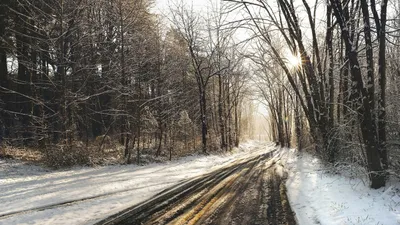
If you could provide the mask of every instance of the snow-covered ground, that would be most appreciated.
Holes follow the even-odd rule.
[[[274,146],[256,142],[250,142],[243,145],[232,154],[205,156],[197,155],[170,162],[143,166],[128,165],[112,166],[93,168],[79,168],[63,171],[48,171],[42,168],[25,164],[15,161],[0,161],[0,224],[10,225],[15,224],[92,224],[106,217],[145,200],[162,190],[185,180],[211,171],[238,160],[254,156],[272,150]],[[282,173],[286,171],[288,176],[287,185],[289,199],[293,210],[300,225],[311,225],[315,224],[330,225],[391,225],[400,224],[400,184],[393,182],[388,184],[386,188],[371,190],[365,180],[355,177],[350,177],[350,166],[345,173],[335,174],[324,168],[319,160],[308,154],[304,153],[300,154],[294,150],[283,149],[273,156]]]
[[[11,161],[0,161],[0,224],[10,225],[17,224],[92,224],[106,217],[145,200],[164,189],[179,183],[183,180],[197,176],[211,171],[228,164],[236,160],[254,156],[273,149],[272,145],[255,142],[247,142],[232,153],[224,155],[199,156],[193,156],[174,161],[161,164],[154,164],[143,166],[128,165],[110,166],[95,168],[79,168],[63,171],[47,171],[42,168]]]
[[[358,173],[352,173],[353,167],[341,167],[342,172],[339,174],[332,173],[332,170],[328,170],[323,167],[318,159],[306,153],[301,154],[294,150],[284,149],[275,156],[278,162],[277,164],[283,166],[283,171],[288,172],[288,179],[286,184],[290,203],[293,210],[300,225],[311,225],[315,224],[330,225],[393,225],[400,224],[400,186],[398,182],[391,182],[384,188],[377,190],[370,189],[366,180],[356,176],[350,176]]]

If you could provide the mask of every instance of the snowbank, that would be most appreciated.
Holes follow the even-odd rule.
[[[272,150],[272,145],[266,147],[265,143],[250,142],[243,145],[230,154],[205,156],[199,155],[188,157],[178,160],[161,164],[153,164],[145,166],[125,165],[94,168],[76,168],[72,170],[52,172],[36,166],[25,165],[15,161],[0,161],[0,224],[91,224],[101,219],[147,199],[164,189],[174,185],[186,179],[209,172],[237,160],[263,153]]]
[[[278,153],[278,164],[282,164],[285,169],[288,173],[287,187],[289,200],[292,208],[300,225],[311,225],[315,224],[330,225],[391,225],[400,224],[400,184],[393,182],[388,184],[386,188],[375,190],[369,188],[367,183],[360,178],[344,176],[343,174],[335,174],[324,168],[318,159],[306,153],[299,153],[294,150],[284,149]]]

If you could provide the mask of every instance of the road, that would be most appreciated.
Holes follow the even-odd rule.
[[[271,152],[253,158],[237,161],[228,166],[197,178],[185,182],[177,186],[168,189],[160,193],[151,199],[139,205],[130,208],[105,219],[96,224],[130,224],[134,225],[163,224],[235,224],[239,225],[252,224],[267,224],[271,225],[282,224],[296,224],[293,213],[287,200],[283,179],[275,172],[275,164],[271,157],[273,153]]]

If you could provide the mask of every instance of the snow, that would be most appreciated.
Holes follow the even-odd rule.
[[[340,169],[337,171],[345,171],[340,173],[334,173],[332,168],[326,169],[318,159],[307,153],[300,153],[293,149],[282,149],[275,157],[277,164],[282,166],[287,173],[288,177],[286,185],[287,187],[289,201],[298,221],[299,225],[311,225],[315,224],[330,225],[391,225],[400,224],[400,186],[398,182],[390,181],[387,187],[376,190],[370,189],[366,180],[359,176],[355,176],[350,172],[356,168],[349,167]]]
[[[25,164],[16,161],[0,160],[0,224],[92,224],[108,216],[116,213],[126,208],[144,201],[164,189],[177,184],[185,180],[211,171],[238,160],[257,155],[271,150],[273,145],[256,142],[249,142],[242,145],[232,153],[227,154],[206,156],[196,155],[165,163],[153,164],[144,166],[128,165],[110,166],[94,168],[78,168],[62,171],[49,171],[40,167]]]
[[[17,224],[92,224],[106,217],[138,203],[142,202],[164,189],[177,184],[183,181],[214,170],[230,164],[237,160],[255,156],[273,149],[273,145],[256,142],[248,142],[230,154],[204,156],[200,155],[195,155],[171,162],[154,164],[144,166],[128,165],[110,166],[94,168],[78,168],[62,171],[50,171],[40,167],[24,164],[18,161],[0,160],[0,224],[8,225]],[[393,181],[388,184],[386,188],[375,190],[369,189],[367,180],[354,175],[361,173],[353,167],[344,167],[336,171],[345,170],[345,173],[335,173],[336,170],[328,169],[315,157],[306,153],[300,153],[293,149],[281,149],[274,157],[277,173],[288,178],[286,184],[290,203],[300,225],[312,225],[316,224],[329,225],[391,225],[400,224],[400,184]]]

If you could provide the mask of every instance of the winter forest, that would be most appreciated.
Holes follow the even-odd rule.
[[[243,0],[205,1],[208,7],[197,7],[190,1],[170,1],[164,13],[153,10],[155,2],[148,0],[0,0],[0,157],[5,157],[21,152],[31,152],[48,166],[59,168],[72,166],[101,164],[113,156],[122,164],[141,164],[158,157],[167,160],[195,153],[210,154],[229,151],[247,139],[258,138],[260,132],[268,132],[267,139],[281,146],[314,153],[327,164],[354,163],[366,168],[372,189],[383,187],[389,176],[399,177],[400,171],[400,3],[396,0]],[[257,111],[262,104],[269,111],[263,116]],[[268,127],[267,131],[256,129],[262,123]]]

